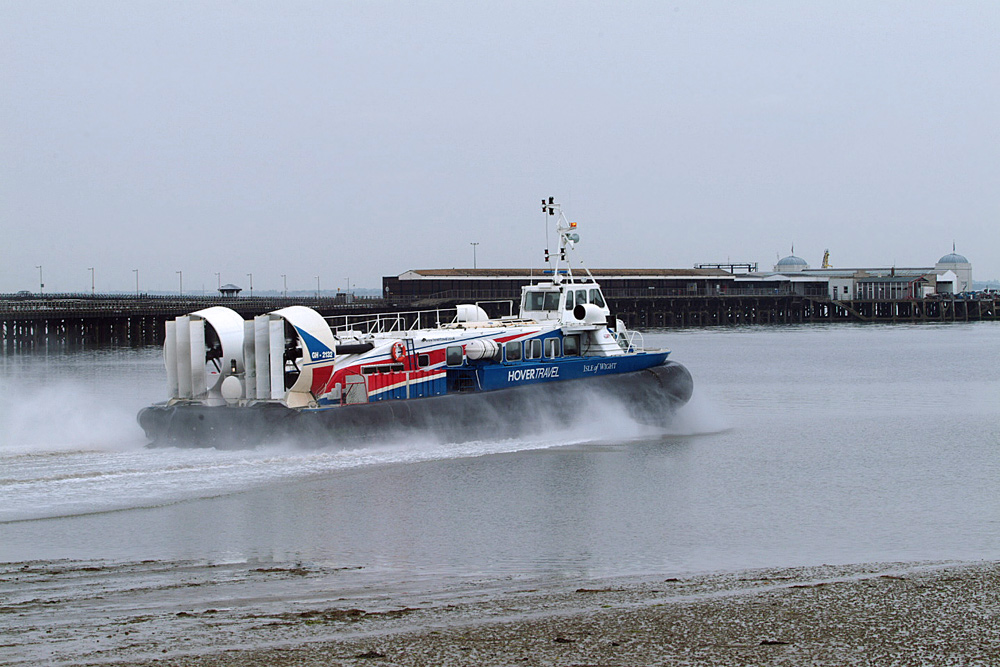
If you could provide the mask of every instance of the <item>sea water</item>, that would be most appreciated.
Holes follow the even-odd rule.
[[[147,447],[134,415],[165,392],[164,367],[157,349],[0,356],[0,561],[60,559],[314,562],[397,575],[498,576],[518,573],[596,576],[893,560],[1000,558],[1000,323],[938,325],[837,325],[729,328],[645,332],[647,347],[669,347],[695,378],[695,396],[667,429],[651,429],[612,407],[551,406],[581,413],[573,427],[556,431],[542,425],[531,438],[446,442],[429,433],[362,447],[290,442],[241,451]]]

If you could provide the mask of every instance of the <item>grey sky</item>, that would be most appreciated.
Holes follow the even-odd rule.
[[[215,288],[216,274],[245,287],[252,271],[255,289],[280,289],[286,273],[290,290],[322,288],[379,286],[381,277],[412,268],[471,267],[474,240],[480,267],[539,266],[545,239],[539,199],[553,194],[581,228],[580,252],[590,267],[688,267],[706,261],[758,261],[768,268],[791,248],[816,267],[829,247],[834,266],[931,265],[955,243],[972,262],[975,279],[1000,278],[1000,2],[481,2],[48,2],[0,0],[0,291],[38,288],[37,264],[44,267],[46,291],[88,290],[93,266],[98,290],[133,289],[135,267],[143,290],[176,289],[181,269],[186,292]]]

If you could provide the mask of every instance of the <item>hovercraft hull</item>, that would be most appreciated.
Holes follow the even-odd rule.
[[[593,406],[614,404],[633,419],[643,424],[666,425],[676,409],[688,401],[693,391],[693,378],[683,365],[670,361],[658,366],[638,371],[581,380],[571,380],[492,391],[451,394],[406,400],[393,400],[333,408],[296,410],[269,402],[237,407],[179,403],[147,407],[137,417],[152,446],[211,447],[233,449],[288,442],[311,447],[345,446],[374,440],[387,441],[420,433],[448,442],[497,436],[516,437],[547,427],[560,427],[583,423],[602,413]]]

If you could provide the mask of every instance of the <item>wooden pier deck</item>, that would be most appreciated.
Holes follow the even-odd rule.
[[[0,296],[0,350],[4,353],[42,349],[67,349],[113,347],[134,347],[162,344],[166,320],[214,305],[225,305],[246,318],[298,303],[313,308],[323,315],[370,314],[397,311],[402,307],[377,298],[348,303],[333,298],[253,297],[105,296],[55,295],[39,297]],[[610,308],[631,327],[640,329],[768,324],[799,324],[829,322],[868,322],[895,323],[993,321],[1000,319],[1000,297],[971,299],[945,298],[886,300],[834,300],[823,297],[786,294],[770,295],[635,296],[607,294]],[[467,298],[408,304],[401,308],[442,307],[478,300]]]

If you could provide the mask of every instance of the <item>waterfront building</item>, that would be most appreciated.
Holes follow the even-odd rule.
[[[807,296],[824,294],[833,300],[925,298],[933,294],[952,294],[968,291],[971,287],[971,265],[966,258],[953,252],[941,258],[934,267],[869,267],[837,268],[826,266],[814,269],[803,259],[792,254],[778,260],[772,272],[750,273],[735,277],[734,283],[765,285],[782,292]]]
[[[972,289],[972,265],[964,256],[953,253],[944,256],[932,267],[899,267],[811,268],[807,261],[793,254],[777,260],[773,271],[757,271],[755,264],[699,265],[691,269],[591,269],[593,276],[601,282],[605,295],[610,298],[631,298],[681,296],[759,296],[788,294],[809,297],[826,297],[834,300],[875,299],[919,299],[938,294],[955,294]],[[548,279],[550,274],[538,269],[432,269],[414,270],[383,278],[383,296],[392,302],[404,304],[419,302],[429,305],[439,302],[459,300],[477,301],[519,299],[521,286]],[[735,270],[736,265],[750,270]]]
[[[478,300],[505,299],[519,299],[522,286],[551,279],[551,272],[535,269],[428,269],[407,271],[397,276],[383,277],[383,296],[391,302],[400,303],[447,301],[459,299]],[[733,273],[717,268],[668,269],[631,269],[593,269],[589,272],[601,283],[605,296],[616,298],[658,296],[722,294],[731,284]]]
[[[955,253],[953,244],[953,252],[941,257],[935,267],[935,271],[952,271],[956,276],[955,293],[964,292],[972,290],[972,266],[968,259],[962,255]]]

